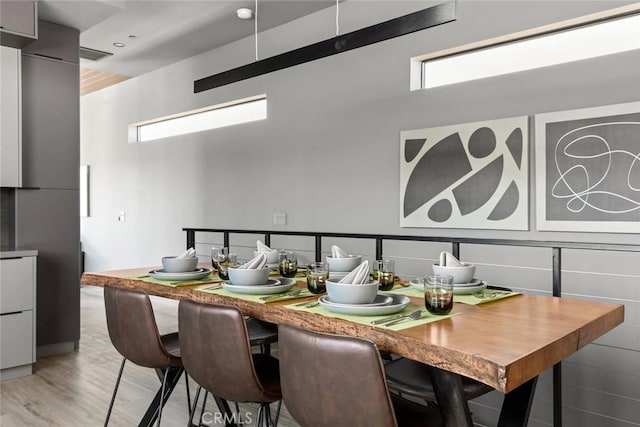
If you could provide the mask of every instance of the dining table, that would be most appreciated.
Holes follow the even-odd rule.
[[[624,305],[582,299],[512,292],[504,298],[489,297],[476,303],[462,300],[456,301],[452,313],[446,316],[433,316],[425,321],[402,322],[392,327],[372,324],[372,317],[344,316],[324,312],[321,307],[308,308],[301,303],[317,300],[318,296],[303,292],[295,297],[266,300],[222,290],[215,274],[194,282],[164,281],[148,278],[152,267],[98,272],[84,272],[81,281],[82,285],[109,286],[136,290],[155,296],[178,300],[188,299],[203,303],[228,305],[238,308],[244,315],[274,324],[287,323],[314,331],[358,337],[372,341],[382,351],[423,363],[429,367],[438,403],[445,426],[472,426],[473,422],[467,401],[464,397],[461,376],[469,377],[488,385],[504,395],[498,426],[523,426],[527,424],[538,376],[622,323],[624,319]],[[424,301],[420,293],[401,282],[389,292],[407,295],[412,303],[406,310],[418,307],[425,309]],[[298,276],[295,286],[306,290],[305,276]]]

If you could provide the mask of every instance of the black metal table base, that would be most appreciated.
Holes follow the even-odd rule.
[[[435,394],[445,427],[472,427],[473,423],[468,404],[464,397],[463,385],[460,376],[454,373],[431,366],[430,372]],[[523,427],[527,425],[538,376],[535,377],[505,395],[497,427]]]
[[[527,425],[532,404],[538,377],[536,376],[509,393],[505,395],[498,424],[498,427],[523,426]]]
[[[150,427],[155,424],[159,413],[159,404],[162,398],[162,408],[164,406],[178,382],[184,370],[182,367],[171,367],[173,368],[168,368],[167,379],[164,389],[164,395],[162,392],[162,387],[160,387],[154,398],[143,417],[138,426],[141,427]],[[160,372],[165,372],[162,370],[155,370],[160,378]]]

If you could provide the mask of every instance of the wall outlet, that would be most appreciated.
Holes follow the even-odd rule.
[[[273,216],[273,225],[286,225],[287,221],[287,217],[286,213],[274,213]]]

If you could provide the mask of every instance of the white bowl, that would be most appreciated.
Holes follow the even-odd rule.
[[[367,284],[345,284],[334,282],[327,280],[326,285],[326,289],[330,301],[332,302],[344,304],[368,304],[374,301],[378,292],[379,283],[376,281],[371,281]]]
[[[228,270],[229,279],[233,285],[247,286],[254,285],[264,285],[268,283],[270,269],[269,267],[265,267],[258,269],[242,269],[229,267]]]
[[[258,254],[265,253],[267,256],[267,264],[278,264],[278,255],[279,251],[277,249],[273,249],[269,252],[264,252],[254,251],[254,257],[260,255]]]
[[[168,256],[162,258],[162,265],[165,272],[170,273],[190,272],[195,270],[197,266],[198,262],[198,257],[180,258],[176,258],[176,256]]]
[[[329,268],[330,273],[333,272],[350,272],[361,264],[362,255],[349,255],[349,257],[340,258],[336,258],[328,256],[326,258]]]
[[[452,267],[446,266],[442,267],[438,264],[433,264],[433,270],[434,274],[439,275],[449,275],[453,276],[453,284],[463,284],[471,282],[473,280],[476,268],[474,264],[466,263],[462,263],[465,265],[462,267]]]

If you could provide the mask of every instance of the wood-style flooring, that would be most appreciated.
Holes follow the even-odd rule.
[[[86,286],[81,289],[81,337],[79,351],[62,355],[38,358],[33,375],[0,383],[0,427],[73,427],[102,426],[104,421],[122,358],[111,344],[106,327],[102,288]],[[123,376],[111,417],[110,426],[136,426],[156,392],[160,383],[154,371],[128,362],[125,366]],[[162,419],[162,426],[186,426],[188,415],[184,379],[181,379],[164,409]],[[160,333],[177,331],[177,301],[151,297]],[[224,424],[216,421],[216,406],[210,398],[206,408],[207,413],[206,425],[219,426]],[[241,414],[254,421],[244,425],[254,425],[258,406],[254,404],[241,404]],[[283,406],[278,426],[289,427],[298,426],[291,419]],[[190,381],[191,393],[195,393],[194,381]],[[275,414],[275,404],[271,412]]]

